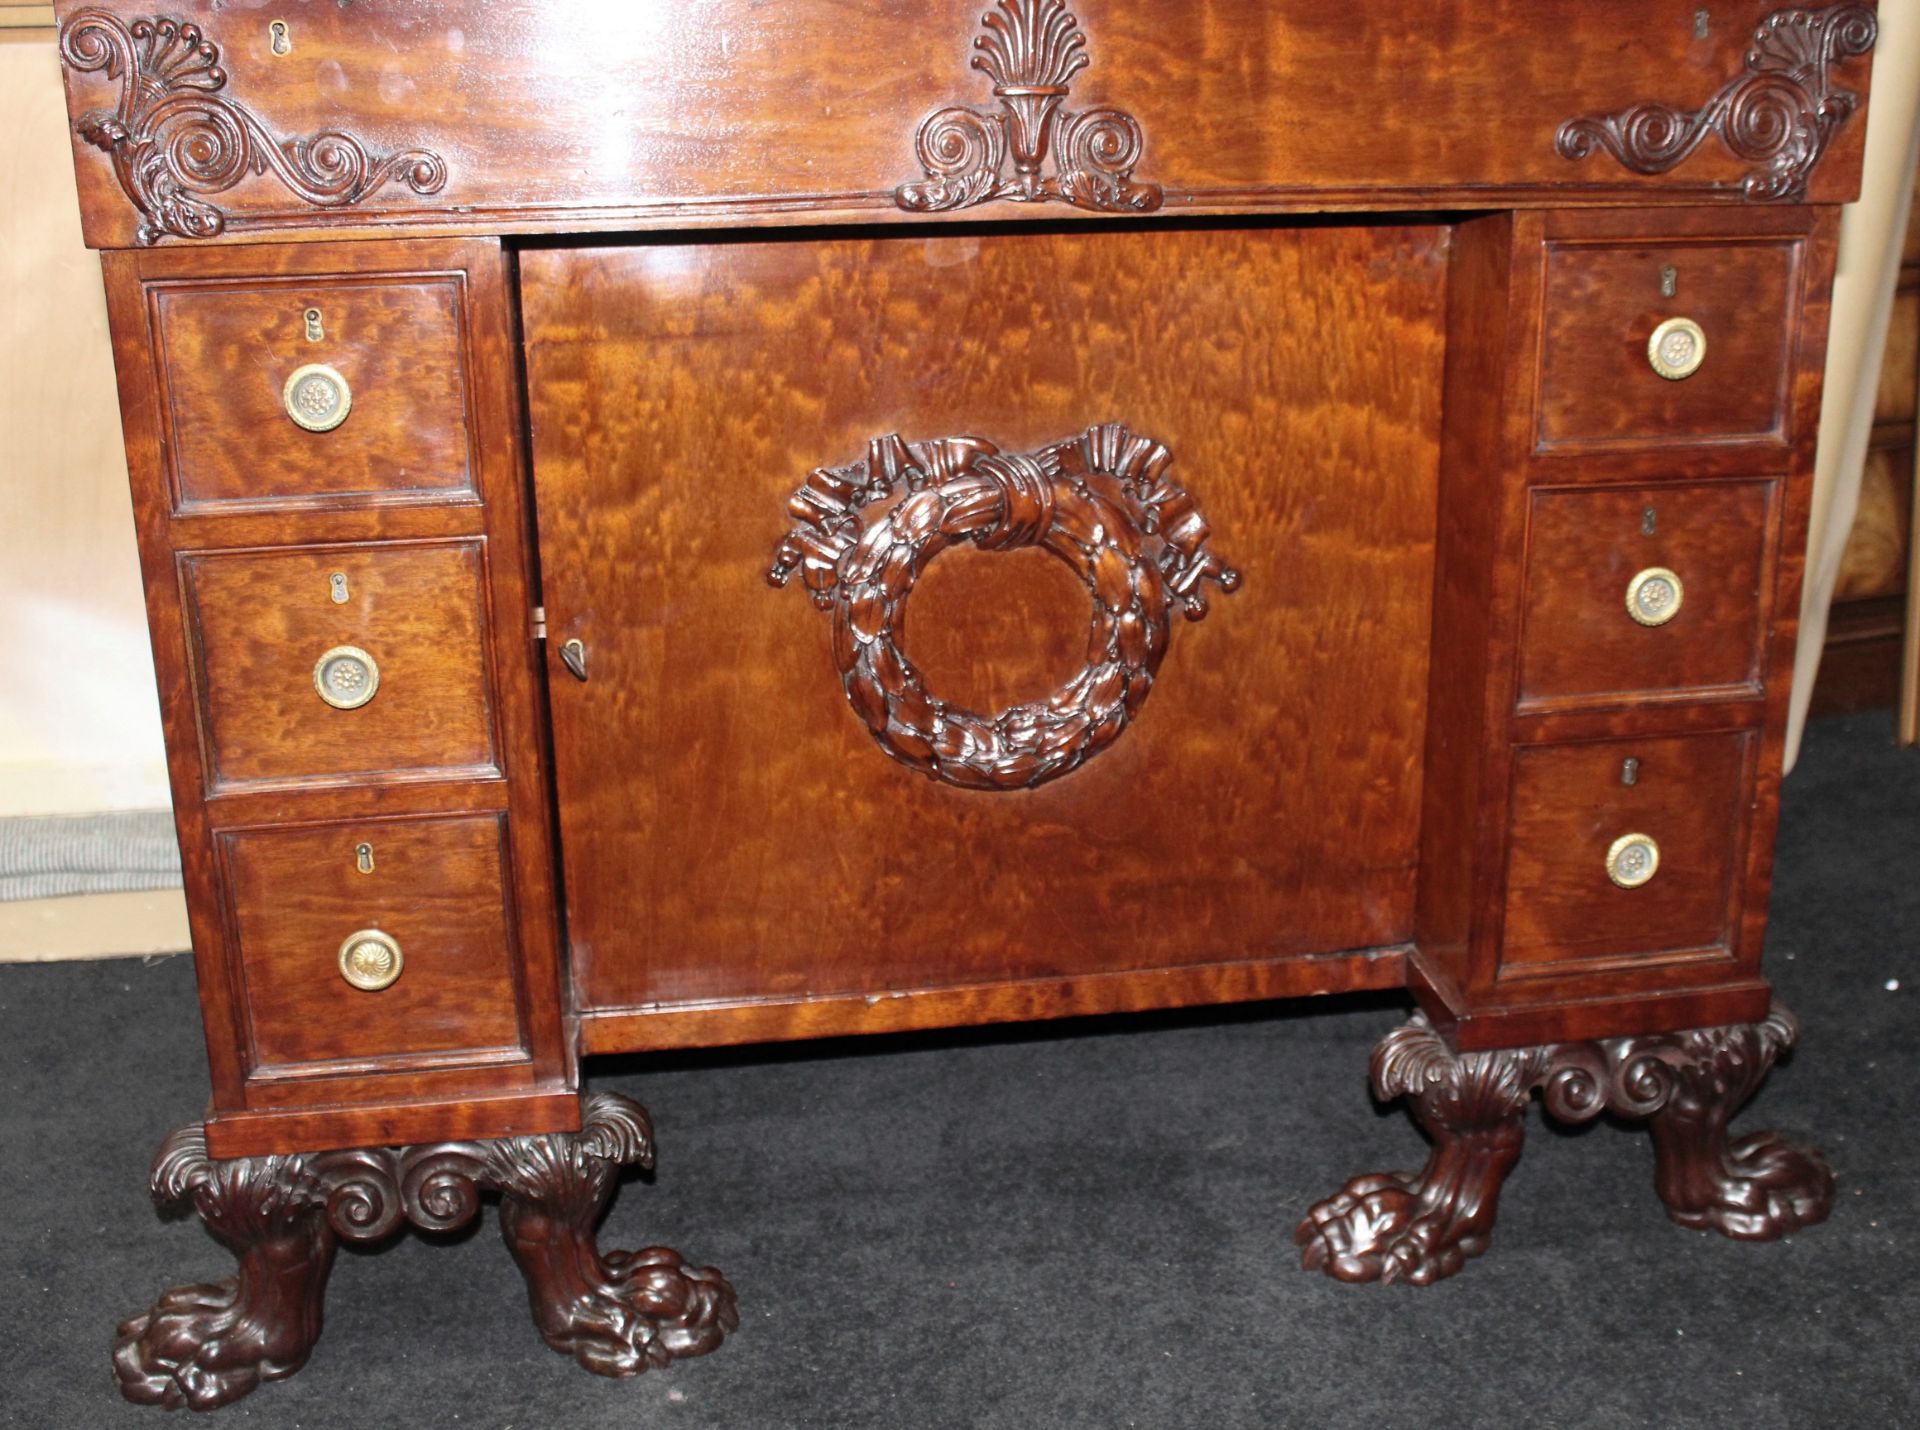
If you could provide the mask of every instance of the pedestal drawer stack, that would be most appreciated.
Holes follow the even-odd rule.
[[[1430,1013],[1468,1048],[1606,1035],[1644,1026],[1650,997],[1665,1028],[1699,1023],[1706,992],[1762,1017],[1767,999],[1758,971],[1778,781],[1775,775],[1794,640],[1826,310],[1831,211],[1781,208],[1730,226],[1715,212],[1547,212],[1470,221],[1457,229],[1435,620],[1482,636],[1434,648],[1417,986]]]
[[[107,253],[105,259],[149,606],[166,719],[215,1083],[208,1138],[216,1155],[246,1155],[288,1136],[313,1146],[397,1143],[458,1120],[467,1136],[493,1136],[577,1126],[561,991],[517,400],[509,258],[495,240],[239,247],[212,253]]]

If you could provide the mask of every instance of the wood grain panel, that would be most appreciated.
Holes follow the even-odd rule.
[[[1533,491],[1521,661],[1520,704],[1523,711],[1573,701],[1658,695],[1697,698],[1738,690],[1758,694],[1760,649],[1770,616],[1771,554],[1775,547],[1776,482]],[[1667,623],[1653,628],[1637,623],[1626,610],[1625,592],[1637,571],[1664,566],[1680,578],[1684,595],[1679,612]]]
[[[190,554],[180,558],[181,579],[196,647],[202,733],[207,749],[211,791],[263,782],[311,782],[355,776],[417,777],[424,773],[497,774],[482,622],[484,542],[460,541]],[[314,688],[314,666],[323,653],[342,644],[365,650],[379,665],[379,686],[370,703],[343,711],[323,702]],[[346,577],[347,602],[332,601],[330,578],[336,572]]]
[[[1731,919],[1741,891],[1735,879],[1745,851],[1747,798],[1752,772],[1754,736],[1736,733],[1525,748],[1515,758],[1502,979],[1562,971],[1614,959],[1640,964],[1704,950],[1723,958],[1731,940]],[[1625,890],[1611,883],[1604,864],[1610,843],[1629,832],[1645,833],[1658,841],[1661,863],[1651,882]],[[1628,757],[1639,761],[1636,783],[1624,785],[1621,766]]]
[[[154,284],[150,289],[176,502],[189,512],[213,504],[261,504],[303,498],[444,498],[473,492],[462,357],[463,278],[458,273],[429,277],[349,279],[310,275],[238,283]],[[311,362],[333,366],[350,385],[353,400],[346,421],[330,432],[303,431],[284,412],[281,389],[292,371]],[[322,338],[308,340],[304,313],[319,311]]]
[[[379,156],[424,148],[445,160],[445,184],[427,196],[391,181],[348,209],[305,205],[273,176],[247,177],[216,200],[234,220],[228,234],[618,228],[665,223],[763,222],[850,215],[925,224],[895,207],[894,187],[922,177],[913,137],[926,116],[947,105],[994,105],[986,78],[968,67],[983,0],[699,0],[695,3],[606,5],[602,0],[413,0],[408,5],[298,6],[287,56],[271,54],[266,15],[213,0],[178,0],[166,13],[199,23],[222,51],[229,87],[280,138],[346,129]],[[1778,0],[1737,0],[1711,8],[1706,36],[1696,34],[1696,0],[1432,0],[1420,5],[1269,4],[1262,0],[1073,0],[1093,63],[1072,82],[1071,109],[1116,105],[1137,116],[1146,137],[1140,175],[1166,186],[1169,210],[1529,202],[1744,199],[1739,183],[1752,168],[1713,138],[1667,175],[1642,176],[1600,153],[1575,163],[1555,149],[1563,122],[1655,100],[1693,108],[1742,75],[1756,28]],[[138,223],[105,155],[75,140],[88,243],[130,246]],[[1815,202],[1843,202],[1857,192],[1865,113],[1840,126],[1811,183]],[[68,74],[71,117],[109,106],[118,92],[102,74]],[[1854,59],[1834,79],[1866,98],[1870,66]],[[1044,217],[1036,206],[994,204],[1005,218]],[[62,0],[63,20],[93,0]]]
[[[1668,445],[1680,441],[1784,436],[1789,348],[1799,284],[1799,243],[1695,244],[1672,240],[1614,247],[1554,243],[1548,250],[1540,396],[1540,441],[1543,448],[1605,444]],[[1692,318],[1708,336],[1705,360],[1697,372],[1683,380],[1668,380],[1652,370],[1647,357],[1648,338],[1662,321],[1673,316]],[[1671,299],[1661,294],[1661,271],[1669,266],[1677,272],[1677,291]]]
[[[1446,243],[1442,229],[1208,227],[1169,233],[1029,233],[529,251],[521,263],[549,644],[584,639],[592,676],[584,685],[549,665],[577,996],[583,1008],[981,983],[1394,944],[1410,930],[1428,636]],[[1114,746],[1073,775],[1036,790],[987,795],[932,783],[886,760],[843,698],[829,652],[830,627],[796,591],[770,592],[763,580],[791,490],[811,465],[851,461],[875,433],[978,434],[1019,451],[1116,419],[1165,442],[1246,583],[1202,624],[1181,624],[1148,706]],[[957,686],[1000,696],[1050,672],[1061,651],[1040,637],[1016,659],[1005,640],[1034,590],[1002,556],[959,564],[910,637]],[[1089,612],[1049,593],[1045,614],[1084,642]]]
[[[385,1065],[419,1065],[424,1054],[453,1053],[470,1062],[478,1050],[503,1050],[524,1061],[510,952],[509,915],[504,892],[505,820],[495,815],[229,832],[219,837],[244,979],[254,1069],[358,1059]],[[400,943],[404,961],[399,979],[382,992],[364,992],[345,983],[338,968],[338,948],[349,935],[368,928],[383,931]],[[374,848],[374,869],[361,873],[355,854],[360,841]]]

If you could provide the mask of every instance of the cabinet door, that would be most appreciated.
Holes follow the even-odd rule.
[[[1377,948],[1410,934],[1427,669],[1447,237],[1435,227],[1212,227],[1154,232],[1064,231],[529,250],[521,265],[561,825],[577,999],[590,1010],[987,985]],[[1114,516],[1159,473],[1182,484],[1242,582],[1202,619],[1153,628],[1154,599],[1181,604],[1179,560],[1156,598],[1140,552],[1196,531],[1186,507],[1153,497],[1152,532],[1116,533]],[[845,533],[893,531],[839,563],[853,597],[823,614],[798,587],[824,574],[817,551],[787,591],[766,582],[785,537],[837,500]],[[965,484],[983,447],[937,442],[963,436],[1061,468],[1027,517],[987,532]],[[579,640],[584,681],[558,658]],[[990,719],[1023,702],[1040,714]]]

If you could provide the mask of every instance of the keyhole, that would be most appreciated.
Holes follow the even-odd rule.
[[[329,591],[331,601],[335,604],[346,604],[349,599],[349,592],[347,576],[344,572],[334,572],[329,575]]]
[[[1693,21],[1693,35],[1696,40],[1703,40],[1708,38],[1710,33],[1710,11],[1706,9],[1699,9],[1694,12]]]
[[[1667,265],[1662,267],[1660,277],[1660,292],[1663,297],[1670,298],[1677,296],[1677,266]]]
[[[287,55],[292,49],[289,26],[284,20],[274,20],[269,23],[270,51],[277,56]]]
[[[1623,760],[1620,775],[1620,781],[1623,786],[1633,786],[1637,784],[1640,768],[1640,761],[1634,757],[1629,757]]]
[[[1655,534],[1657,525],[1657,516],[1655,508],[1649,506],[1643,510],[1641,522],[1641,535],[1650,537]]]
[[[375,866],[373,847],[369,842],[362,842],[357,844],[355,849],[357,868],[363,874],[373,873]]]
[[[318,342],[324,339],[321,310],[309,307],[304,313],[305,337],[310,342]]]

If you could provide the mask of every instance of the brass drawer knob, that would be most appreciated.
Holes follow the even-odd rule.
[[[355,646],[337,646],[323,653],[314,667],[313,681],[316,691],[324,702],[337,709],[346,710],[356,709],[370,702],[378,690],[380,678],[378,665],[369,653]]]
[[[283,406],[289,418],[297,425],[310,432],[326,432],[338,427],[346,420],[351,408],[351,390],[345,378],[333,367],[323,364],[307,364],[296,369],[288,378],[283,388]]]
[[[1623,835],[1611,843],[1606,858],[1606,870],[1609,880],[1622,889],[1638,888],[1650,881],[1658,870],[1660,859],[1659,845],[1651,836],[1637,832]]]
[[[1644,626],[1655,627],[1666,624],[1678,614],[1684,599],[1684,586],[1677,574],[1667,568],[1649,567],[1640,571],[1631,579],[1626,592],[1625,602],[1627,611],[1634,621]]]
[[[1673,317],[1662,322],[1653,330],[1647,345],[1648,361],[1655,372],[1664,379],[1677,381],[1690,377],[1702,366],[1707,350],[1707,340],[1703,329],[1689,318]]]
[[[340,947],[338,958],[341,976],[351,986],[362,991],[377,992],[390,987],[402,974],[404,963],[401,947],[393,937],[378,929],[364,929],[350,934]]]

